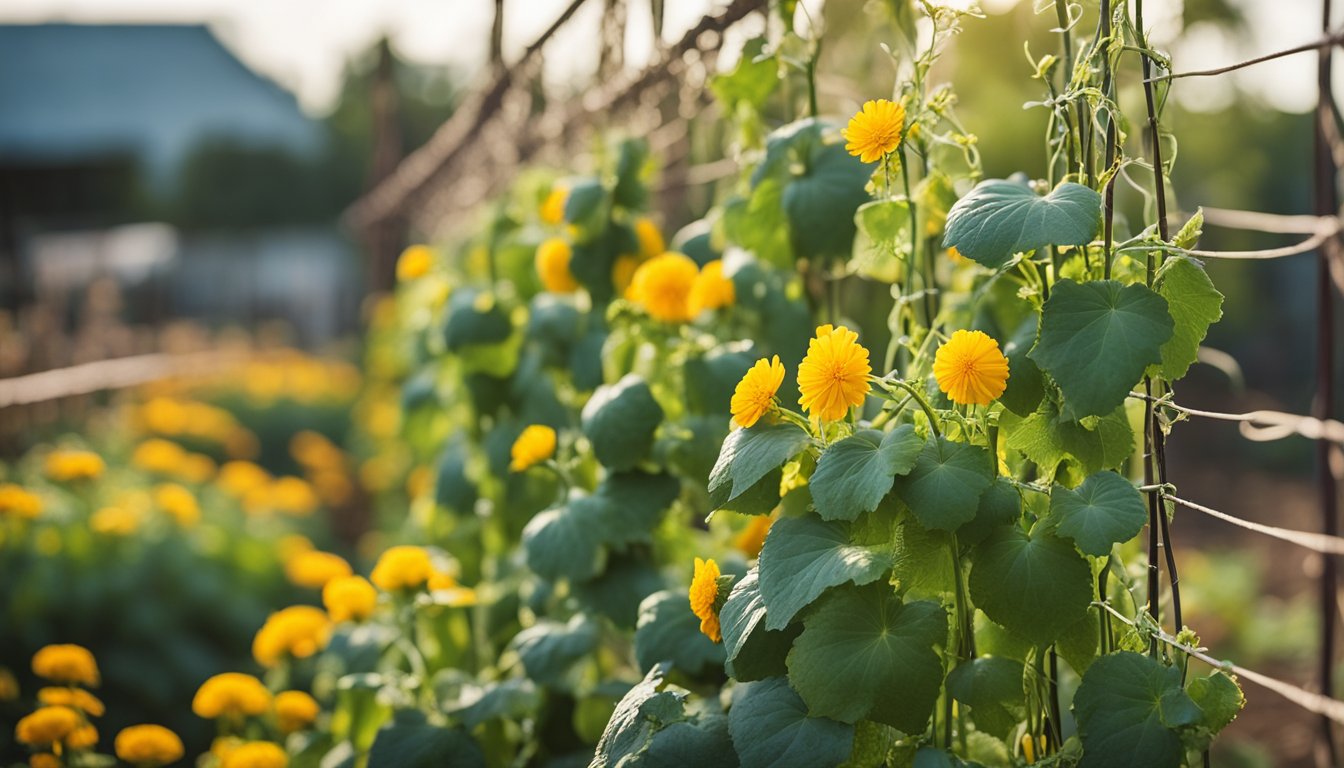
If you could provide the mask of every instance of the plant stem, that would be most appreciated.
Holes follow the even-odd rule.
[[[920,406],[925,413],[930,425],[930,429],[935,437],[940,437],[941,433],[938,426],[935,413],[924,397],[913,387],[908,383],[901,379],[878,379],[878,381],[898,387],[912,396]]]
[[[918,242],[917,207],[913,198],[909,175],[907,159],[902,148],[901,168],[904,193],[906,197],[909,214],[910,226],[910,252],[907,262],[907,273],[906,277],[908,297],[913,297],[914,277],[918,263]],[[933,323],[931,297],[932,278],[931,274],[926,274],[924,279],[925,295],[925,305],[927,317],[927,327],[931,328]]]

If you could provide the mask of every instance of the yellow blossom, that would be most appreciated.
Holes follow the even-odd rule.
[[[649,259],[660,255],[666,252],[665,241],[661,232],[656,223],[648,217],[643,216],[636,219],[634,226],[634,231],[639,244],[640,256],[644,259]]]
[[[132,454],[131,461],[134,466],[148,472],[168,475],[175,474],[179,465],[187,453],[179,444],[162,438],[151,438],[139,444]]]
[[[220,763],[220,768],[288,768],[288,756],[280,746],[270,742],[248,742],[229,750]]]
[[[859,157],[862,162],[871,163],[896,150],[900,143],[904,127],[905,111],[903,105],[884,99],[866,101],[860,111],[853,116],[842,133],[847,142],[846,149],[850,154]]]
[[[45,472],[51,479],[64,482],[77,480],[94,479],[102,475],[105,469],[105,463],[99,455],[90,451],[59,449],[51,452],[45,459]]]
[[[269,487],[268,497],[270,506],[277,511],[291,516],[302,517],[311,515],[319,506],[320,502],[313,487],[301,478],[290,476],[283,476],[276,479]]]
[[[105,712],[105,706],[102,701],[91,693],[80,688],[70,687],[44,687],[39,690],[37,696],[39,703],[49,706],[62,706],[71,708],[93,717],[101,717]]]
[[[1004,393],[1009,375],[1008,361],[999,348],[997,341],[980,331],[957,330],[937,351],[932,370],[940,388],[953,402],[964,405],[987,405]]]
[[[745,526],[734,539],[734,546],[748,558],[757,558],[762,550],[765,539],[774,521],[773,517],[769,515],[752,515]]]
[[[38,495],[18,485],[10,483],[2,483],[0,487],[0,518],[11,516],[24,519],[33,519],[39,516],[42,510],[42,500]]]
[[[82,646],[71,644],[55,644],[45,646],[35,653],[31,660],[33,673],[37,676],[53,682],[97,687],[100,682],[100,674],[92,653]]]
[[[30,768],[62,768],[62,763],[60,759],[53,754],[47,753],[38,753],[30,756],[28,764]]]
[[[633,277],[641,262],[639,258],[628,254],[624,254],[617,257],[612,267],[611,275],[613,287],[617,296],[626,297],[632,283]]]
[[[372,572],[371,577],[372,582],[384,591],[395,591],[405,589],[417,589],[424,585],[435,573],[428,551],[421,547],[404,545],[389,548],[381,555]]]
[[[129,536],[134,534],[139,528],[141,520],[137,510],[119,506],[110,506],[98,509],[90,518],[90,528],[97,533],[109,536]]]
[[[844,326],[836,327],[826,324],[817,328],[815,337],[810,341],[808,353],[799,367],[797,380],[801,394],[799,402],[814,418],[824,421],[833,421],[843,418],[850,407],[862,405],[869,390],[868,376],[871,372],[868,349],[857,343],[857,334]]]
[[[294,584],[301,587],[319,589],[334,579],[350,575],[352,570],[348,562],[337,554],[313,550],[299,553],[285,561],[285,570],[287,578]]]
[[[186,487],[173,483],[160,484],[155,489],[155,501],[159,508],[174,519],[177,524],[183,527],[191,527],[197,524],[200,518],[200,508],[195,496]]]
[[[75,710],[61,706],[43,706],[18,721],[15,731],[15,740],[33,747],[43,747],[63,742],[81,727],[83,720]]]
[[[64,739],[64,744],[68,749],[77,750],[89,749],[96,745],[99,739],[99,735],[97,730],[93,725],[86,723],[77,728],[68,736]]]
[[[304,466],[312,468],[338,468],[345,466],[345,453],[328,438],[320,433],[312,430],[301,430],[292,437],[289,443],[289,450],[294,459]]]
[[[769,360],[761,358],[747,371],[737,385],[730,401],[730,409],[734,422],[743,427],[751,427],[774,406],[776,393],[782,384],[786,372],[777,355]]]
[[[512,445],[510,472],[521,472],[554,456],[558,437],[554,429],[545,425],[532,424],[526,427]]]
[[[273,667],[286,657],[300,659],[312,656],[325,647],[330,637],[330,619],[323,610],[310,606],[299,605],[288,607],[271,614],[255,635],[253,643],[253,656],[260,665],[267,668]]]
[[[692,289],[700,272],[695,262],[684,254],[668,252],[644,262],[635,271],[629,291],[629,298],[644,309],[650,316],[659,321],[673,323],[687,322],[693,318],[690,300]]]
[[[556,182],[548,193],[541,205],[539,211],[542,221],[548,224],[557,225],[564,221],[564,214],[569,192],[568,184],[561,182]]]
[[[372,614],[376,606],[377,593],[372,584],[361,576],[349,575],[329,580],[322,589],[322,599],[330,617],[333,622],[351,621],[362,622]]]
[[[235,719],[250,716],[259,716],[268,711],[272,701],[271,693],[256,677],[240,673],[229,672],[212,676],[200,686],[193,699],[192,710],[197,716],[207,719],[226,717]]]
[[[568,293],[576,291],[580,286],[569,268],[572,257],[572,249],[568,242],[559,238],[551,238],[544,241],[538,246],[535,257],[535,267],[546,291],[554,293]]]
[[[320,707],[314,698],[306,692],[294,690],[278,693],[273,701],[278,725],[281,731],[286,734],[305,729],[315,721],[320,711]]]
[[[114,748],[118,758],[139,768],[156,768],[180,760],[184,755],[184,745],[176,733],[162,726],[151,724],[129,726],[119,732],[114,741]]]
[[[230,495],[240,499],[253,489],[266,486],[271,480],[270,474],[263,468],[252,462],[244,460],[235,460],[224,463],[220,468],[215,480],[217,485]]]
[[[16,700],[20,695],[21,691],[17,680],[12,671],[6,667],[0,667],[0,702],[4,702]]]
[[[397,280],[404,282],[418,278],[428,273],[432,265],[434,257],[433,250],[428,246],[420,244],[410,246],[404,250],[398,259],[396,267]]]
[[[701,619],[700,631],[716,643],[722,639],[718,613],[721,605],[718,601],[718,581],[721,571],[714,559],[704,560],[697,557],[694,562],[694,570],[692,582],[689,589],[690,606],[694,615]]]
[[[723,276],[723,265],[721,260],[712,260],[702,268],[697,276],[690,292],[689,303],[692,316],[699,315],[702,311],[718,309],[732,305],[735,301],[735,287],[732,280]]]

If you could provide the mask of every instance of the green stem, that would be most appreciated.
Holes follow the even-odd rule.
[[[874,377],[875,381],[879,382],[882,386],[891,385],[899,388],[911,395],[925,413],[929,421],[930,428],[935,437],[942,437],[938,426],[936,414],[923,396],[907,382],[901,379],[889,379],[883,378],[879,379]]]

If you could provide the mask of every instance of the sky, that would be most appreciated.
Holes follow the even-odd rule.
[[[493,0],[3,0],[0,4],[0,23],[72,22],[205,23],[247,64],[295,93],[304,109],[317,115],[329,110],[337,96],[345,64],[386,32],[399,55],[420,63],[457,65],[467,72],[478,71],[486,56],[493,11]],[[1319,0],[1230,0],[1248,13],[1248,34],[1236,38],[1211,25],[1196,25],[1176,39],[1155,39],[1171,50],[1177,70],[1210,68],[1318,39]],[[1214,109],[1224,105],[1234,96],[1233,83],[1272,107],[1301,113],[1314,104],[1314,55],[1301,54],[1238,72],[1233,79],[1204,78],[1198,87],[1183,86],[1175,92],[1189,107]],[[603,3],[591,0],[547,50],[547,77],[562,81],[595,70],[595,35]],[[514,57],[554,19],[570,0],[506,0],[505,59]],[[647,2],[631,0],[626,45],[628,62],[645,62],[653,49]],[[666,3],[665,37],[675,40],[719,0],[670,0]],[[1149,26],[1166,31],[1175,28],[1162,19],[1179,19],[1183,0],[1147,0]],[[981,6],[991,13],[1013,5],[1019,0],[981,0]],[[1340,67],[1336,79],[1344,82],[1344,56],[1338,56]],[[824,0],[807,0],[808,7],[818,7]]]

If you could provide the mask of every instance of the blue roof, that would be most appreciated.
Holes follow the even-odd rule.
[[[287,147],[300,152],[316,150],[322,135],[319,124],[301,112],[293,95],[244,66],[204,25],[101,25],[43,24],[35,25],[0,25],[0,157],[23,160],[68,160],[114,152],[129,152],[139,157],[147,171],[160,179],[174,172],[187,153],[204,138],[224,138],[255,145]]]

